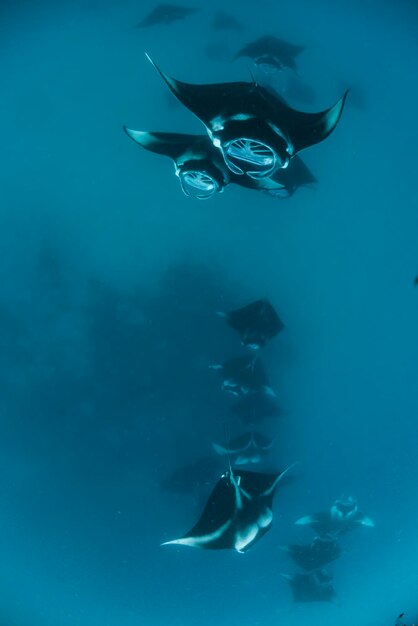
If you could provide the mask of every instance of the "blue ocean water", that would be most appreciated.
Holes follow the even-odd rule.
[[[0,12],[2,165],[0,169],[0,365],[1,369],[0,458],[0,626],[213,626],[321,625],[392,626],[402,610],[410,624],[418,619],[417,531],[418,441],[418,286],[418,218],[416,192],[418,7],[415,1],[247,0],[192,3],[198,10],[183,21],[147,29],[134,28],[155,5],[150,0],[1,1]],[[319,182],[282,201],[234,185],[205,203],[183,196],[168,159],[139,150],[126,136],[121,127],[201,133],[200,122],[176,102],[145,57],[147,51],[170,74],[189,83],[249,80],[249,60],[229,61],[239,47],[267,33],[307,47],[297,60],[301,80],[315,91],[313,103],[291,102],[296,108],[313,111],[329,107],[348,86],[351,90],[340,124],[330,138],[302,153]],[[193,526],[218,475],[197,477],[213,457],[212,441],[222,441],[228,405],[208,364],[240,354],[239,340],[213,312],[239,307],[259,297],[269,297],[287,328],[263,350],[263,360],[285,415],[262,426],[276,441],[267,466],[281,469],[294,462],[293,480],[277,490],[272,530],[246,554],[159,545]],[[342,537],[343,556],[330,566],[340,603],[296,604],[281,574],[298,570],[279,545],[310,541],[312,532],[293,523],[301,516],[326,508],[342,493],[352,495],[375,524]],[[241,31],[215,31],[210,24],[217,10],[227,11],[243,24]],[[239,422],[227,418],[233,436],[243,431]]]

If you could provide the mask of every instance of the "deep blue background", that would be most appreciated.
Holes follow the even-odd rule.
[[[182,23],[144,31],[133,27],[154,6],[151,1],[2,2],[0,6],[0,391],[0,626],[185,626],[362,625],[391,626],[400,610],[415,618],[418,611],[417,536],[418,436],[418,291],[412,284],[418,269],[417,154],[417,110],[418,10],[414,2],[303,0],[213,1]],[[162,81],[143,55],[147,50],[170,75],[192,82],[248,79],[248,63],[208,59],[206,45],[228,59],[244,43],[268,33],[308,46],[298,60],[302,79],[316,89],[312,110],[328,107],[347,85],[353,88],[340,124],[330,139],[303,154],[319,181],[316,190],[302,190],[290,201],[278,201],[237,187],[201,204],[182,195],[169,161],[140,150],[123,134],[122,127],[200,132],[199,122],[173,104]],[[263,359],[287,416],[266,428],[277,437],[270,463],[279,468],[296,461],[295,480],[277,492],[273,530],[246,555],[159,547],[159,543],[185,532],[197,517],[209,485],[181,494],[161,489],[161,483],[173,470],[211,454],[210,441],[222,439],[226,402],[206,365],[238,353],[238,340],[212,313],[218,309],[238,306],[267,295],[286,324],[286,330],[266,349]],[[311,534],[292,525],[297,517],[326,506],[342,492],[351,493],[377,525],[344,538],[345,555],[332,566],[341,605],[295,605],[279,573],[297,571],[277,546],[292,540],[308,541]],[[214,33],[209,25],[215,10],[222,5],[246,25],[242,33]]]

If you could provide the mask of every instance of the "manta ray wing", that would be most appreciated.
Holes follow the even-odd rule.
[[[255,83],[245,82],[202,84],[191,84],[180,81],[171,77],[161,70],[147,53],[147,57],[175,96],[209,128],[215,129],[227,120],[235,117],[239,119],[253,117],[265,109],[265,103]]]
[[[239,504],[237,496],[237,487],[228,475],[224,475],[217,483],[210,496],[199,520],[193,528],[182,537],[171,541],[165,542],[161,545],[178,544],[207,549],[219,549],[234,548],[234,542],[231,530],[236,517]]]
[[[202,135],[198,136],[178,133],[150,132],[135,130],[124,127],[126,134],[138,144],[144,148],[152,152],[167,156],[176,161],[182,155],[188,152],[201,156],[204,152],[205,148],[210,149],[211,145],[206,136]]]
[[[287,135],[293,147],[294,154],[304,149],[314,145],[322,141],[330,135],[336,127],[341,117],[348,91],[332,106],[324,111],[313,113],[300,112],[288,106],[283,99],[273,95],[272,90],[265,89],[263,92],[266,98],[270,100],[272,109],[272,116],[273,120]]]

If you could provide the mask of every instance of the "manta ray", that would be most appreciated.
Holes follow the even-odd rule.
[[[241,48],[235,55],[233,61],[240,57],[250,57],[258,67],[266,74],[271,74],[288,68],[296,72],[297,70],[295,59],[306,47],[302,45],[295,45],[287,42],[274,36],[263,36]]]
[[[160,4],[153,9],[142,21],[137,24],[137,28],[141,28],[155,26],[161,24],[170,24],[176,21],[181,20],[196,12],[196,8],[181,6],[182,5]]]
[[[242,345],[251,349],[257,350],[266,345],[267,342],[278,334],[284,327],[283,323],[268,299],[264,298],[253,302],[241,308],[226,313],[218,311],[218,315],[224,318],[230,327],[240,333]]]
[[[280,480],[290,468],[282,472],[270,474],[231,469],[220,477],[208,500],[201,517],[193,528],[180,538],[165,542],[161,545],[181,545],[206,549],[231,549],[241,553],[246,552],[267,533],[271,527],[273,518],[272,504],[276,488]]]

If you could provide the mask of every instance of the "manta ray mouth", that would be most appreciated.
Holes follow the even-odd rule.
[[[198,199],[209,199],[220,190],[220,187],[216,180],[205,172],[195,170],[191,170],[182,173],[180,176],[180,184],[185,195],[197,198]]]
[[[238,175],[246,175],[254,179],[259,179],[271,176],[274,171],[283,165],[282,159],[270,146],[260,141],[243,137],[231,141],[225,146],[221,147],[226,165],[233,172]]]

